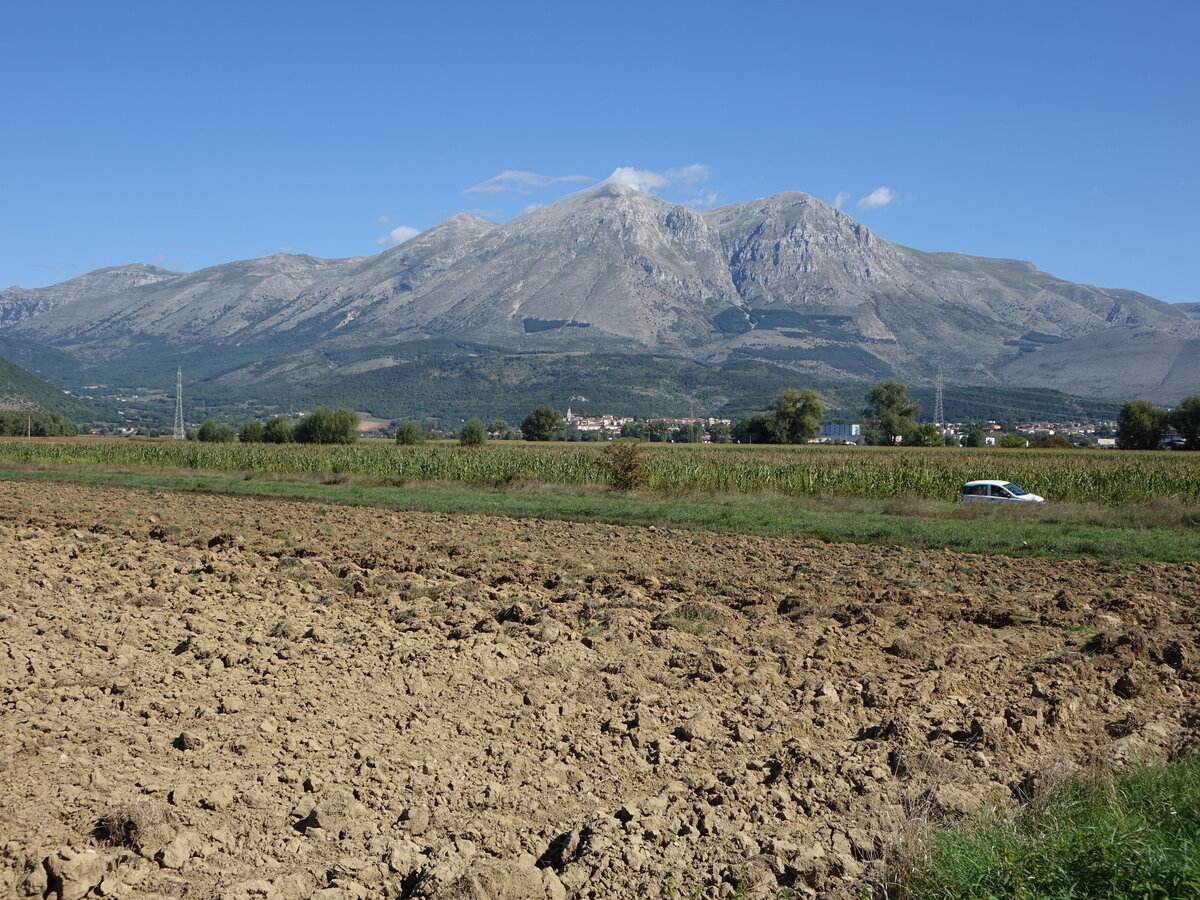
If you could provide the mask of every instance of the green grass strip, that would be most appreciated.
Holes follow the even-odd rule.
[[[484,488],[456,484],[388,486],[337,476],[319,481],[202,472],[181,474],[146,471],[112,471],[85,468],[28,470],[0,468],[0,477],[13,480],[60,481],[144,489],[271,497],[451,514],[470,514],[663,527],[905,547],[1024,557],[1097,558],[1106,562],[1188,562],[1200,558],[1200,533],[1194,529],[1146,527],[1126,524],[1069,524],[1021,515],[1021,510],[973,507],[965,509],[955,504],[921,500],[912,508],[903,503],[790,497],[769,494],[726,496],[695,494],[668,496],[655,493],[616,494],[601,488],[571,488],[559,486]]]
[[[1015,813],[994,812],[964,828],[935,831],[930,838],[924,863],[902,880],[902,896],[916,900],[1176,900],[1200,898],[1200,755],[1192,755],[1167,764],[1138,767],[1115,777],[1104,775],[1078,776]]]

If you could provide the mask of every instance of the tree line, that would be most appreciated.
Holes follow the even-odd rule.
[[[226,442],[259,443],[352,444],[358,439],[358,416],[350,410],[320,407],[295,422],[283,415],[271,416],[265,423],[257,420],[246,420],[236,431],[232,426],[209,419],[193,432],[189,432],[187,437],[204,442]]]
[[[777,395],[763,413],[737,421],[731,426],[713,425],[707,433],[699,424],[687,424],[673,429],[663,421],[633,421],[622,426],[620,437],[693,444],[705,441],[769,444],[803,444],[820,434],[824,408],[815,390],[786,388]],[[196,440],[214,442],[350,444],[358,439],[357,416],[351,410],[320,407],[296,422],[282,415],[243,422],[238,430],[210,419],[187,436]],[[916,422],[921,407],[909,397],[906,385],[891,379],[878,382],[867,391],[862,411],[865,442],[889,446],[941,446],[946,440],[935,424]],[[1172,429],[1177,433],[1177,445],[1188,450],[1200,450],[1200,395],[1186,398],[1170,411],[1143,400],[1128,401],[1120,410],[1115,440],[1120,449],[1158,449]],[[0,435],[54,436],[76,434],[74,423],[58,414],[0,412]],[[520,435],[527,441],[562,440],[567,437],[564,416],[552,407],[542,405],[520,421]],[[480,445],[490,438],[517,436],[507,422],[496,419],[486,424],[475,416],[461,427],[457,437],[463,446]],[[394,439],[400,444],[419,444],[431,436],[429,429],[409,420],[398,425]],[[976,426],[962,439],[963,446],[984,446],[984,432]],[[1053,435],[1033,443],[1035,447],[1070,446],[1064,435]],[[998,446],[1026,446],[1025,437],[1005,434]]]
[[[78,433],[76,425],[65,416],[56,413],[36,412],[5,411],[0,413],[0,436],[9,437],[18,436],[47,437],[74,436]]]
[[[1116,440],[1118,448],[1127,449],[1154,450],[1160,448],[1171,429],[1175,431],[1184,450],[1200,450],[1200,394],[1184,398],[1174,409],[1168,411],[1148,401],[1137,400],[1129,401],[1122,406],[1118,420]]]

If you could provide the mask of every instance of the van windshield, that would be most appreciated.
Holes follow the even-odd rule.
[[[1010,483],[1006,483],[1002,486],[1009,491],[1015,496],[1021,496],[1029,493],[1017,485]]]

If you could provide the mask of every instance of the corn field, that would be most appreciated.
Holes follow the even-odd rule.
[[[789,495],[818,495],[881,499],[911,496],[945,500],[957,500],[963,482],[986,478],[1006,479],[1056,502],[1088,502],[1112,505],[1167,499],[1192,504],[1200,503],[1200,455],[1179,452],[1065,451],[936,448],[758,447],[642,444],[650,490],[733,494],[771,492]],[[407,446],[371,441],[348,446],[233,444],[159,441],[42,439],[0,441],[0,460],[18,464],[295,475],[308,473],[363,476],[394,484],[443,481],[495,487],[524,483],[571,485],[604,483],[606,475],[598,463],[602,444],[494,442],[475,448],[446,443]]]

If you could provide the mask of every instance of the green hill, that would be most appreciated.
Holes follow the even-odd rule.
[[[56,388],[7,359],[0,358],[0,410],[10,410],[54,413],[65,416],[77,423],[89,422],[106,417],[85,403]]]

